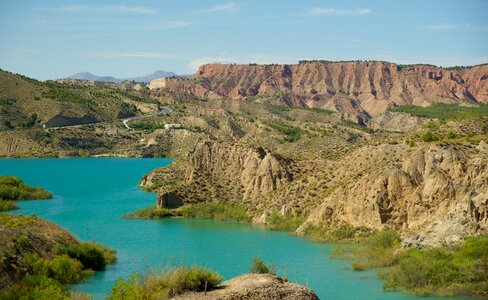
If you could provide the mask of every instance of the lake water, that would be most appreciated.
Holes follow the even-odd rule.
[[[74,158],[66,159],[0,159],[0,174],[18,176],[30,185],[41,186],[55,194],[53,200],[18,202],[22,209],[13,212],[29,215],[33,214],[59,224],[83,241],[95,241],[116,249],[118,253],[118,261],[81,284],[73,285],[72,289],[92,294],[95,299],[104,299],[118,277],[126,277],[134,271],[144,271],[150,268],[161,268],[170,264],[196,264],[209,267],[218,272],[227,279],[247,272],[253,257],[261,256],[264,261],[275,263],[279,274],[286,274],[290,280],[309,286],[323,299],[412,299],[417,297],[382,290],[382,281],[378,280],[375,271],[355,272],[350,269],[350,262],[330,259],[332,245],[315,243],[303,238],[269,230],[249,224],[209,220],[179,219],[149,220],[127,220],[120,218],[123,214],[155,204],[156,195],[142,191],[137,185],[143,175],[154,169],[171,163],[169,159]]]

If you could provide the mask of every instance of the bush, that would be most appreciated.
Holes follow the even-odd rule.
[[[414,116],[429,118],[436,118],[441,120],[477,118],[477,117],[488,116],[488,104],[479,104],[475,106],[467,107],[469,106],[460,106],[456,104],[432,103],[427,107],[423,107],[411,105],[407,105],[394,108],[391,108],[390,111],[407,113]]]
[[[370,236],[368,240],[367,241],[368,246],[372,247],[373,248],[381,248],[386,249],[395,247],[399,245],[400,241],[400,235],[395,231],[391,229],[385,229],[383,230],[378,232]]]
[[[456,138],[456,134],[454,132],[450,131],[448,131],[447,136],[448,139],[452,139]]]
[[[22,234],[18,236],[16,240],[17,245],[21,248],[25,248],[29,246],[30,245],[30,241],[29,237],[23,234]]]
[[[74,244],[67,246],[58,246],[55,252],[59,255],[67,255],[71,258],[78,260],[82,264],[84,269],[89,269],[97,271],[99,270],[103,270],[108,263],[112,263],[116,261],[115,251],[94,243],[86,242],[84,243]]]
[[[394,252],[395,246],[398,242],[398,235],[389,229],[374,235],[368,242],[365,248],[361,249],[360,255],[363,255],[363,263],[357,262],[352,265],[354,269],[362,267],[389,266],[389,268],[381,270],[379,274],[380,278],[385,279],[384,289],[401,288],[419,295],[437,294],[442,295],[469,295],[488,296],[488,236],[472,237],[465,241],[464,245],[453,247],[418,249],[410,249]]]
[[[245,205],[241,204],[231,204],[220,202],[209,202],[207,203],[201,203],[190,205],[185,206],[181,208],[181,212],[182,216],[189,218],[206,218],[222,220],[243,221],[249,221],[250,219],[247,213],[247,209]]]
[[[205,268],[193,266],[191,267],[185,267],[171,268],[160,273],[137,274],[133,274],[127,279],[119,278],[113,287],[112,292],[108,299],[114,300],[125,299],[163,299],[181,294],[188,291],[198,292],[213,289],[224,279],[217,273]]]
[[[132,213],[130,213],[123,215],[123,218],[128,219],[159,219],[168,217],[175,216],[174,212],[168,209],[164,208],[160,208],[154,205],[144,209],[139,209]]]
[[[422,135],[421,139],[423,142],[427,142],[438,141],[439,139],[439,137],[435,135],[433,135],[429,130]]]
[[[250,273],[265,274],[276,274],[276,269],[274,265],[267,264],[259,257],[255,257],[252,261],[249,271]]]
[[[0,198],[0,211],[4,211],[13,210],[19,209],[18,205],[15,202],[11,201],[1,200]]]
[[[52,198],[52,194],[41,188],[31,187],[22,182],[19,178],[12,176],[0,176],[0,199],[5,200],[20,200],[43,199],[48,199]]]
[[[40,257],[36,254],[30,254],[26,256],[26,261],[32,269],[34,275],[42,276],[56,280],[59,282],[64,284],[80,282],[85,277],[93,273],[90,271],[83,270],[83,265],[77,260],[65,255],[56,255],[51,261]]]
[[[358,262],[356,262],[352,264],[352,269],[356,271],[364,271],[366,268],[367,267],[363,264]]]
[[[45,276],[33,275],[27,275],[24,279],[22,283],[19,283],[7,289],[0,292],[0,299],[11,300],[52,300],[69,299],[70,294],[67,288],[57,281],[51,278]]]
[[[301,225],[303,221],[303,217],[299,216],[295,216],[289,213],[285,213],[284,215],[280,215],[277,211],[273,211],[268,217],[266,221],[267,221],[267,226],[274,230],[286,231],[290,232],[294,231]]]

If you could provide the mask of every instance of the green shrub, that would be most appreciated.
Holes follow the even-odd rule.
[[[185,206],[181,208],[181,212],[182,216],[189,218],[206,218],[222,220],[244,221],[248,221],[251,219],[247,213],[247,207],[242,204],[232,204],[221,202],[208,202],[206,203],[201,203],[190,205]]]
[[[423,142],[427,142],[438,141],[439,139],[439,137],[435,135],[433,135],[430,131],[426,131],[422,136],[421,139]]]
[[[406,144],[410,147],[415,147],[416,143],[414,140],[405,140],[405,144]]]
[[[488,116],[488,104],[478,104],[474,106],[460,106],[456,104],[432,103],[427,107],[423,107],[411,105],[407,105],[394,108],[391,108],[390,111],[407,113],[411,115],[420,117],[429,118],[436,118],[441,120],[477,118],[477,117]]]
[[[356,271],[364,271],[366,268],[367,267],[363,264],[358,262],[354,262],[352,265],[352,269]]]
[[[67,288],[57,281],[42,275],[27,275],[21,283],[18,283],[11,287],[0,292],[0,299],[9,300],[62,300],[69,299],[70,294]]]
[[[257,258],[253,258],[249,271],[250,273],[265,274],[276,274],[276,268],[275,266],[270,264],[266,264],[260,257],[255,257]]]
[[[286,213],[283,215],[279,214],[277,211],[273,211],[268,217],[266,221],[267,221],[267,226],[274,230],[286,231],[291,232],[296,230],[303,222],[304,218],[301,216],[295,216],[290,213]]]
[[[164,299],[178,295],[188,291],[192,291],[196,292],[210,290],[216,287],[223,279],[219,274],[205,268],[193,266],[191,267],[185,267],[171,268],[160,273],[137,274],[133,274],[127,279],[119,278],[113,287],[112,292],[108,299],[114,300],[131,299]]]
[[[20,200],[43,199],[48,199],[52,198],[52,194],[41,188],[31,187],[22,182],[19,178],[12,176],[0,176],[0,199],[7,200]]]
[[[154,205],[144,209],[139,209],[132,213],[130,213],[123,215],[123,218],[128,219],[159,219],[174,216],[176,215],[175,212],[169,209],[164,208],[160,208]]]
[[[89,242],[83,242],[85,243],[74,244],[67,246],[62,245],[57,247],[55,252],[59,255],[66,255],[77,260],[82,264],[84,269],[89,269],[97,271],[99,270],[103,270],[108,263],[114,263],[116,260],[116,251],[107,248],[98,244],[93,243]]]
[[[389,229],[384,229],[370,236],[367,241],[368,246],[372,247],[373,248],[384,248],[382,249],[392,248],[398,246],[400,242],[400,235],[395,230]]]
[[[80,282],[84,278],[92,274],[92,271],[87,270],[83,270],[83,265],[77,260],[65,255],[55,255],[51,261],[40,257],[36,254],[30,254],[25,256],[27,261],[33,271],[34,275],[43,276],[54,279],[63,284],[74,283]]]
[[[21,248],[25,248],[29,246],[30,244],[30,242],[29,237],[23,234],[22,234],[18,236],[16,240],[17,246],[18,244]]]
[[[8,201],[0,199],[0,211],[4,211],[13,210],[19,209],[18,205],[14,202],[12,201]]]

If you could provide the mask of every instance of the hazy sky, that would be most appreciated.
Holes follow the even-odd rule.
[[[181,0],[110,1],[0,0],[0,68],[41,79],[60,78],[81,71],[88,71],[98,75],[111,75],[119,77],[129,77],[148,74],[158,69],[184,74],[193,73],[200,64],[211,62],[262,63],[295,63],[300,59],[357,60],[385,60],[400,63],[429,63],[444,66],[488,63],[488,1],[461,0],[457,1],[440,0],[370,1],[269,0],[225,1]]]

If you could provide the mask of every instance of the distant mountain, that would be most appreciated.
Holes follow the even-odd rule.
[[[127,80],[132,80],[138,82],[142,82],[147,83],[157,78],[166,77],[173,77],[178,76],[177,74],[173,72],[170,72],[159,70],[151,74],[144,76],[137,77],[126,79]]]
[[[133,81],[147,83],[154,79],[162,77],[173,77],[178,76],[176,73],[159,70],[151,74],[144,76],[129,78],[117,78],[110,76],[99,76],[92,74],[88,72],[81,72],[67,77],[66,79],[72,79],[85,80],[96,81],[109,82],[120,83],[128,80]]]
[[[66,78],[68,79],[72,79],[85,80],[95,81],[114,82],[119,83],[124,81],[110,76],[97,76],[92,74],[88,72],[81,72],[70,76]]]

